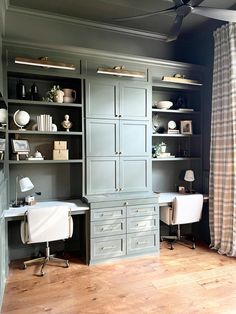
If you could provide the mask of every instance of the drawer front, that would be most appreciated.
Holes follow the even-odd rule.
[[[159,224],[159,220],[157,216],[149,217],[147,217],[143,216],[145,217],[132,218],[128,218],[127,221],[127,233],[137,232],[150,231],[158,229]]]
[[[92,222],[91,225],[91,238],[98,237],[122,234],[126,233],[126,220],[124,219],[117,219],[113,220],[100,221]]]
[[[122,256],[126,255],[126,238],[125,234],[120,236],[104,237],[105,238],[93,239],[91,241],[91,259],[110,258]]]
[[[127,217],[131,217],[146,216],[150,216],[157,215],[158,213],[158,205],[140,205],[136,206],[128,206],[127,211]]]
[[[91,213],[91,221],[96,221],[108,219],[114,219],[125,218],[126,216],[126,208],[124,207],[119,207],[115,208],[102,209],[92,210]]]
[[[152,252],[154,251],[159,252],[159,232],[154,232],[148,233],[150,232],[146,232],[141,234],[136,233],[130,234],[127,237],[127,254],[145,253]]]

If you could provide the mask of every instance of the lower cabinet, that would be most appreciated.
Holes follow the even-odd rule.
[[[90,203],[91,210],[90,219],[90,263],[95,263],[135,255],[158,253],[159,251],[159,210],[157,202],[153,203],[154,199],[129,200]]]

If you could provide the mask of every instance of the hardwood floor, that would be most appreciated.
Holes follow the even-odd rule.
[[[54,266],[46,266],[46,274],[43,278],[34,276],[35,266],[29,267],[25,270],[19,270],[19,262],[11,265],[9,278],[6,287],[2,313],[31,314],[47,313],[66,314],[111,314],[115,313],[130,314],[159,314],[178,313],[185,314],[208,313],[212,314],[217,313],[225,314],[230,313],[236,313],[236,259],[222,256],[202,245],[197,246],[194,251],[177,243],[173,251],[167,249],[167,244],[163,242],[160,256],[143,257],[89,267],[72,259],[68,269]]]

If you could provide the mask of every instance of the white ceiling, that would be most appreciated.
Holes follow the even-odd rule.
[[[173,6],[173,1],[169,0],[65,0],[39,0],[35,1],[29,0],[9,0],[9,7],[19,7],[23,9],[30,9],[43,11],[49,13],[69,16],[74,18],[83,19],[96,22],[131,28],[143,31],[147,31],[167,35],[170,28],[175,17],[175,13],[163,14],[159,14],[152,17],[129,21],[121,21],[123,22],[114,21],[114,18],[119,18],[152,12],[153,11],[162,10]],[[182,34],[191,32],[200,27],[203,22],[214,21],[197,15],[191,14],[184,19],[181,31]],[[226,9],[230,8],[236,4],[236,0],[206,0],[202,2],[201,6],[206,6],[216,8]]]

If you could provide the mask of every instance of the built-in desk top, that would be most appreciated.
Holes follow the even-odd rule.
[[[167,206],[171,204],[174,200],[174,199],[176,196],[185,195],[190,195],[188,194],[184,194],[176,192],[168,192],[162,193],[162,192],[158,194],[159,196],[159,206]],[[203,200],[206,201],[209,199],[208,195],[203,195]]]
[[[34,205],[30,206],[12,207],[4,211],[4,215],[5,219],[10,220],[16,218],[18,218],[23,217],[28,208],[35,208],[35,209],[44,207],[53,206],[66,206],[70,207],[73,216],[74,215],[79,214],[89,210],[89,206],[85,203],[84,204],[81,200],[75,199],[77,200],[59,201],[51,201],[39,202]]]
[[[85,196],[85,200],[90,203],[99,202],[119,201],[130,200],[136,199],[155,198],[157,199],[158,198],[158,194],[151,192],[137,192],[135,193],[117,193],[111,194],[113,193],[107,194],[95,195],[91,195]]]

